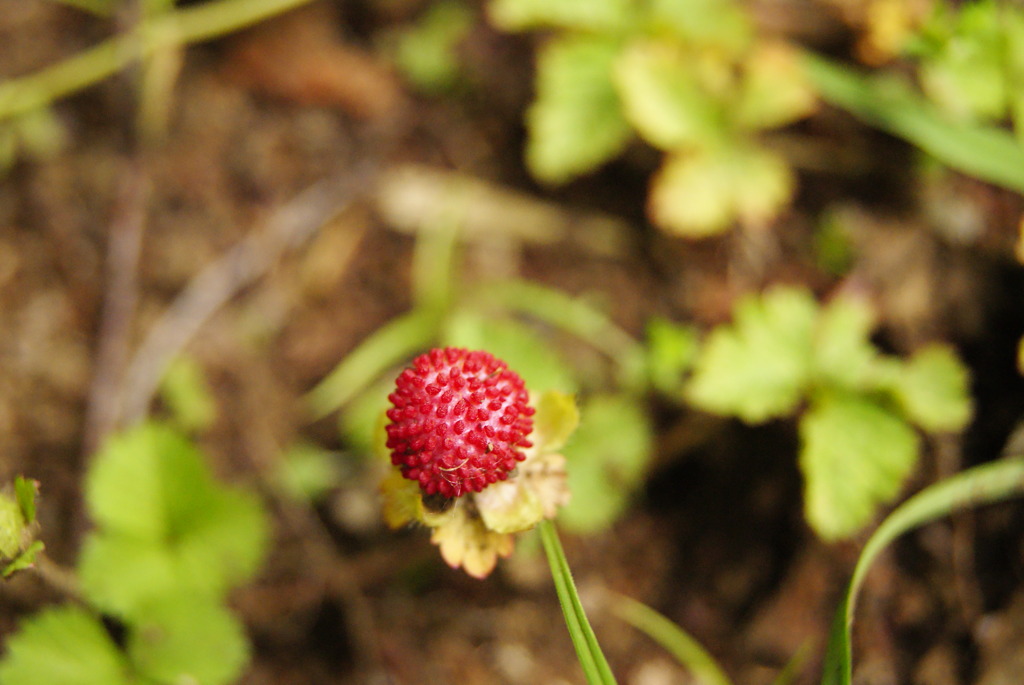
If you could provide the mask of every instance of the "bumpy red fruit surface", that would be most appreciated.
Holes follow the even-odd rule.
[[[414,360],[412,368],[404,370],[396,381],[397,389],[388,397],[394,408],[388,410],[387,442],[393,464],[399,467],[405,477],[418,482],[424,494],[456,498],[468,492],[478,492],[496,481],[504,480],[525,456],[521,449],[532,446],[527,438],[533,427],[533,409],[527,405],[528,396],[522,379],[503,362],[486,352],[453,348],[433,349]]]

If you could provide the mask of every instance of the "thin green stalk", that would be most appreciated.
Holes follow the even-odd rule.
[[[401,362],[419,349],[428,345],[438,333],[438,315],[431,310],[415,309],[392,320],[378,329],[342,360],[329,375],[307,395],[307,403],[316,418],[320,418],[339,408],[361,392],[389,367]]]
[[[542,542],[551,570],[558,597],[563,610],[566,624],[588,683],[592,685],[615,685],[616,681],[586,616],[578,595],[569,566],[553,523],[545,519],[538,526]]]
[[[310,0],[219,0],[214,2],[165,13],[121,35],[109,39],[72,57],[23,77],[0,82],[0,120],[20,116],[103,80],[137,60],[147,58],[157,51],[176,45],[200,42],[224,35],[274,15],[304,4]]]
[[[915,528],[948,515],[958,510],[992,503],[1024,495],[1024,459],[1013,458],[969,469],[927,488],[908,500],[885,519],[866,544],[856,565],[852,578],[834,619],[824,663],[822,685],[850,685],[852,673],[851,640],[850,635],[857,594],[870,566],[884,548],[899,536]]]

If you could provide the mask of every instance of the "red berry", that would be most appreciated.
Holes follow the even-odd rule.
[[[533,408],[527,405],[528,397],[523,380],[502,361],[483,351],[469,351],[459,348],[432,349],[414,360],[412,368],[405,369],[396,380],[397,390],[388,396],[393,408],[388,410],[387,442],[393,464],[399,466],[405,477],[418,482],[424,494],[456,498],[468,492],[478,492],[490,484],[505,478],[525,456],[521,449],[532,445],[526,438],[533,428]]]

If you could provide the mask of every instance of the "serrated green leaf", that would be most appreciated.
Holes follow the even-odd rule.
[[[571,395],[556,391],[547,391],[531,399],[536,410],[534,417],[534,432],[529,436],[539,453],[559,451],[572,436],[579,424],[579,413],[575,398]]]
[[[194,584],[204,581],[205,577],[195,578],[183,577],[173,550],[159,543],[112,533],[92,533],[86,539],[78,560],[78,572],[84,596],[90,603],[106,612],[130,619],[144,616],[150,605],[162,596],[179,593],[181,587],[186,585],[195,590]]]
[[[152,605],[146,615],[135,624],[129,636],[127,649],[134,665],[141,674],[162,683],[193,683],[197,685],[221,685],[237,681],[249,658],[249,647],[242,626],[228,611],[218,604],[185,594],[167,597]]]
[[[847,537],[857,532],[871,521],[879,506],[888,502],[896,495],[917,461],[918,438],[913,429],[891,412],[863,397],[855,395],[827,394],[818,397],[800,421],[801,449],[799,462],[805,481],[805,515],[812,528],[824,539],[830,541]]]
[[[124,660],[99,620],[82,608],[68,606],[46,609],[25,620],[17,633],[7,639],[6,652],[0,664],[0,685],[128,685],[127,669]]]
[[[190,432],[197,432],[209,428],[217,417],[217,406],[202,369],[193,357],[183,356],[176,359],[169,367],[162,381],[160,392],[162,400],[170,411],[176,423],[183,429]]]
[[[645,140],[664,150],[706,146],[726,133],[724,116],[717,98],[702,85],[695,57],[672,44],[647,41],[632,44],[615,62],[615,83],[627,118]]]
[[[507,363],[509,367],[522,377],[530,393],[540,393],[550,389],[567,393],[577,392],[578,384],[569,371],[569,367],[550,343],[531,327],[520,320],[508,318],[485,317],[470,311],[461,311],[449,318],[443,337],[446,345],[486,350]]]
[[[631,137],[631,129],[622,112],[619,97],[612,80],[612,67],[620,48],[618,40],[594,36],[572,36],[557,38],[547,44],[538,57],[536,97],[526,116],[528,135],[526,161],[532,173],[540,180],[550,183],[562,183],[596,168],[621,152]]]
[[[710,334],[698,359],[686,394],[697,407],[714,413],[737,416],[750,424],[791,414],[797,407],[811,378],[813,330],[817,313],[817,304],[807,290],[779,287],[761,296],[748,295],[737,304],[732,325],[719,326]]]
[[[967,370],[949,347],[935,344],[921,349],[912,356],[892,378],[891,390],[909,419],[928,431],[957,431],[965,427],[972,414],[972,407],[968,391],[969,377]]]
[[[771,220],[788,203],[795,185],[792,172],[784,160],[772,151],[742,144],[670,155],[653,179],[648,200],[648,212],[654,222],[666,231],[691,238],[701,238],[724,232],[737,220],[755,225]]]
[[[492,0],[488,6],[489,17],[494,25],[507,31],[518,31],[540,28],[556,28],[607,31],[621,30],[635,13],[632,0],[513,0]]]
[[[30,525],[34,523],[36,519],[36,499],[39,489],[39,485],[38,481],[30,480],[18,475],[15,479],[14,484],[16,499],[24,519],[26,523]]]
[[[815,372],[822,382],[853,390],[866,388],[871,384],[878,355],[869,338],[875,324],[874,312],[865,300],[851,296],[839,296],[824,307],[818,320],[815,332],[814,349],[814,362]]]
[[[172,429],[158,424],[145,424],[114,437],[96,457],[87,479],[86,500],[100,529],[88,539],[80,561],[83,589],[96,604],[122,615],[139,615],[153,598],[180,586],[208,594],[217,594],[250,578],[262,558],[267,538],[267,523],[258,499],[251,494],[216,484],[195,447]]]
[[[169,539],[177,529],[187,524],[183,520],[202,514],[196,510],[213,487],[212,479],[197,450],[189,441],[169,427],[154,423],[147,423],[112,437],[95,457],[86,479],[86,501],[95,522],[103,528],[143,539],[158,541]]]
[[[796,50],[786,43],[767,41],[754,48],[744,61],[744,70],[734,116],[737,123],[749,129],[763,129],[776,127],[791,123],[810,114],[816,106],[816,96],[807,78]]]
[[[652,447],[652,430],[646,415],[634,398],[620,395],[596,396],[587,401],[582,410],[580,426],[562,451],[568,460],[569,488],[573,494],[572,500],[560,512],[559,519],[565,526],[579,532],[594,532],[609,526],[621,512],[636,484],[643,475]]]

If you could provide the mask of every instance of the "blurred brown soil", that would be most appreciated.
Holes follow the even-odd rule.
[[[373,49],[373,32],[413,16],[417,3],[321,2],[237,36],[184,50],[163,140],[142,141],[135,133],[135,69],[58,103],[54,110],[69,133],[69,147],[51,160],[21,160],[0,184],[0,483],[22,472],[42,482],[41,533],[54,560],[71,566],[87,525],[81,499],[88,446],[104,434],[135,352],[195,276],[247,239],[282,227],[281,207],[305,211],[311,234],[294,246],[254,241],[269,263],[211,314],[186,346],[215,389],[218,419],[201,440],[220,476],[263,489],[275,520],[275,547],[258,581],[234,597],[256,647],[246,684],[378,683],[460,685],[582,683],[540,549],[529,544],[482,583],[446,567],[421,531],[388,532],[377,517],[372,470],[339,439],[334,419],[310,423],[301,398],[368,334],[409,307],[412,237],[386,222],[371,193],[376,174],[410,163],[454,171],[553,204],[568,229],[554,241],[512,235],[475,239],[459,267],[466,284],[493,272],[519,275],[596,301],[637,337],[653,314],[709,325],[725,320],[736,294],[777,282],[805,283],[825,297],[841,286],[868,291],[881,311],[880,344],[902,354],[934,338],[957,343],[974,371],[978,418],[965,437],[930,440],[912,488],[998,455],[1024,408],[1014,354],[1024,327],[1024,273],[1012,257],[1021,199],[954,175],[917,188],[907,147],[826,109],[795,132],[822,149],[854,148],[856,165],[804,170],[797,205],[769,231],[692,243],[664,236],[642,222],[645,181],[657,159],[640,147],[602,171],[559,190],[538,188],[523,170],[521,115],[530,95],[530,42],[478,25],[467,42],[469,86],[456,98],[424,98],[409,90]],[[829,546],[817,541],[802,521],[794,425],[781,423],[755,428],[699,416],[652,397],[659,442],[651,473],[629,512],[606,533],[565,539],[568,556],[612,666],[625,685],[691,682],[665,652],[602,608],[608,591],[626,593],[661,610],[709,647],[739,684],[766,684],[802,648],[808,656],[800,683],[813,683],[828,623],[861,541]],[[936,524],[897,543],[870,577],[858,611],[857,683],[999,685],[1024,682],[1022,507],[1012,503]],[[0,0],[0,76],[23,75],[101,39],[110,24],[43,0]],[[266,485],[283,448],[301,437],[339,451],[347,478],[327,503],[312,510],[279,498]],[[817,212],[837,205],[853,234],[853,270],[839,283],[816,265],[811,246]],[[61,596],[30,573],[0,585],[0,639],[14,631],[19,618]],[[784,3],[757,3],[758,12],[799,33],[832,39],[838,20],[819,4],[827,32]],[[598,245],[579,216],[603,216],[614,240]],[[127,318],[111,320],[111,303],[126,305]],[[564,350],[585,360],[587,349]],[[135,266],[131,240],[141,245]]]

